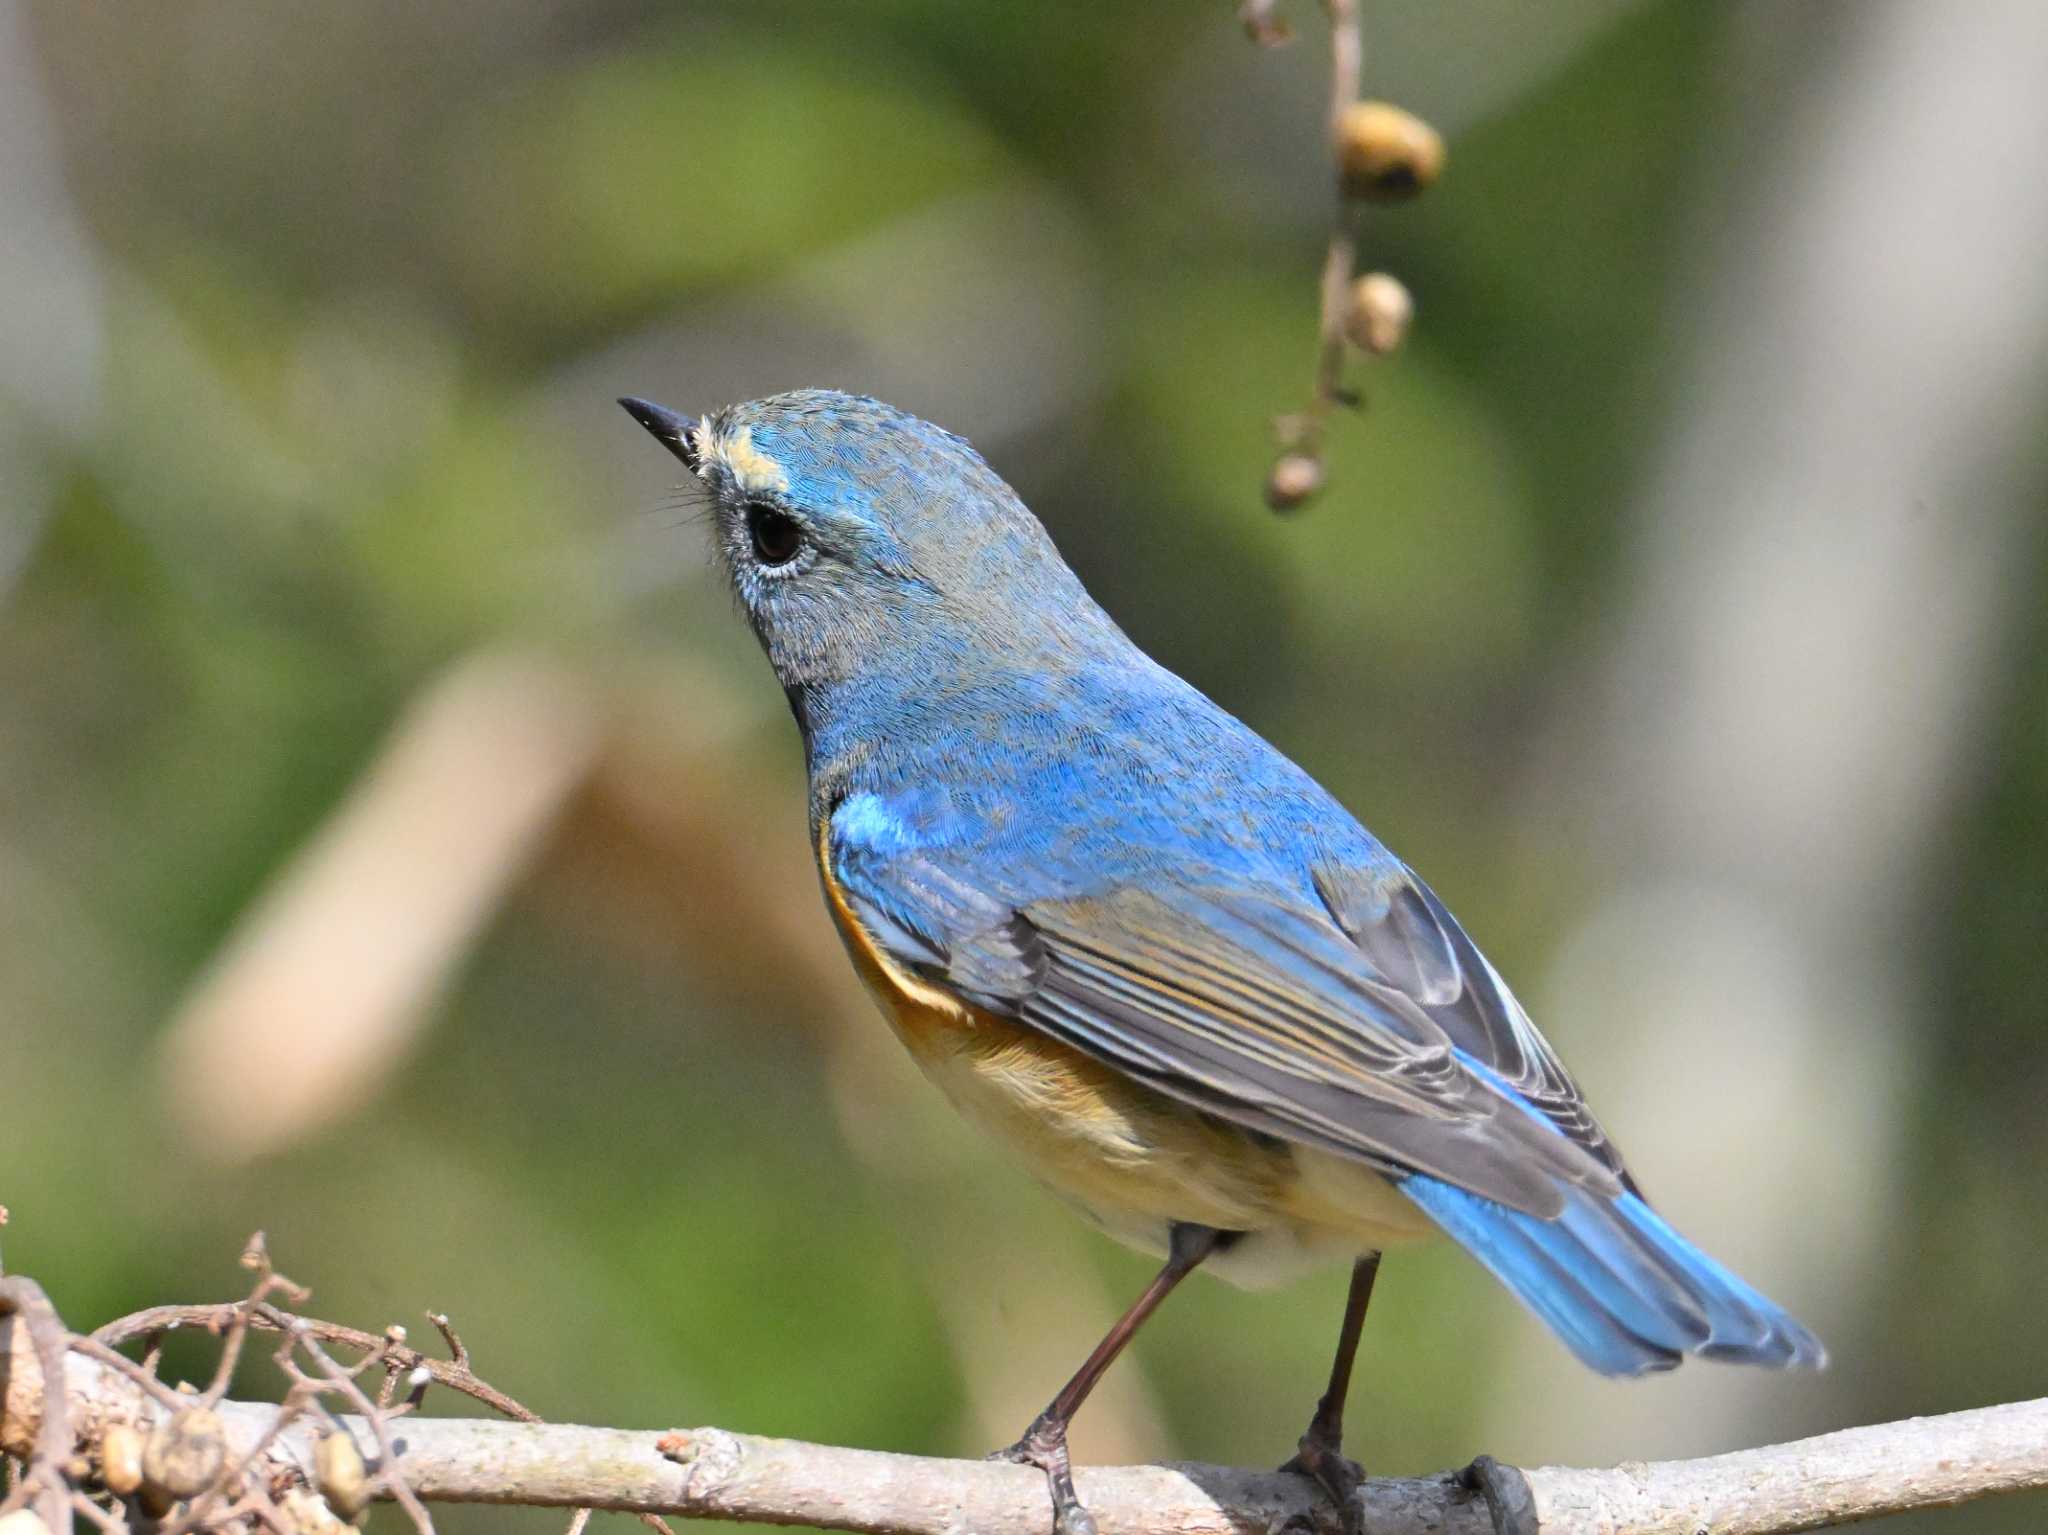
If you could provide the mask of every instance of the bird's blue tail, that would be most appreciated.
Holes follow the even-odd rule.
[[[1775,1367],[1823,1364],[1826,1354],[1817,1339],[1792,1317],[1685,1239],[1633,1192],[1610,1198],[1578,1187],[1567,1189],[1562,1214],[1546,1221],[1425,1175],[1413,1173],[1399,1187],[1524,1302],[1590,1367],[1608,1375],[1632,1375],[1674,1367],[1686,1353]]]

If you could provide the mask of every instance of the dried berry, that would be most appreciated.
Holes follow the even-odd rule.
[[[1404,284],[1387,273],[1376,272],[1360,276],[1353,285],[1344,323],[1346,338],[1363,350],[1382,355],[1393,352],[1400,346],[1412,319],[1414,310],[1413,298]]]
[[[1358,102],[1345,110],[1338,127],[1336,149],[1341,184],[1347,196],[1371,202],[1395,202],[1409,199],[1437,181],[1446,156],[1441,136],[1422,119],[1385,101]]]
[[[102,1485],[115,1494],[124,1497],[132,1495],[142,1484],[144,1444],[141,1434],[129,1424],[115,1423],[107,1426],[101,1434],[99,1449]]]
[[[1325,477],[1322,462],[1312,454],[1297,451],[1284,454],[1274,463],[1265,482],[1264,495],[1268,506],[1277,511],[1293,510],[1303,505],[1321,490]]]
[[[219,1416],[210,1409],[194,1407],[180,1411],[153,1429],[143,1449],[142,1469],[145,1486],[173,1499],[191,1498],[213,1485],[225,1466],[227,1451],[225,1432]]]
[[[353,1519],[368,1503],[368,1479],[364,1459],[347,1431],[336,1429],[322,1436],[318,1442],[315,1453],[315,1478],[317,1486],[330,1505],[346,1519]]]

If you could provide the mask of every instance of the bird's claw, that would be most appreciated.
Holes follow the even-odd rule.
[[[1360,1495],[1367,1479],[1365,1470],[1359,1463],[1343,1455],[1334,1444],[1326,1443],[1313,1432],[1300,1439],[1298,1453],[1278,1469],[1307,1476],[1324,1490],[1338,1509],[1346,1535],[1365,1535],[1363,1502]]]
[[[1072,1479],[1071,1466],[1064,1433],[1055,1431],[1042,1424],[1035,1424],[1016,1443],[988,1454],[990,1461],[1004,1461],[1036,1467],[1046,1475],[1054,1513],[1054,1535],[1099,1535],[1095,1519],[1079,1499]]]
[[[1534,1503],[1526,1480],[1516,1468],[1505,1465],[1490,1456],[1483,1455],[1476,1458],[1458,1474],[1458,1484],[1484,1497],[1495,1535],[1538,1535],[1538,1525]]]

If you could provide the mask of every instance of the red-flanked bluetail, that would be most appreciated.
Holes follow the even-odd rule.
[[[1821,1363],[1822,1347],[1799,1323],[1682,1237],[1645,1203],[1566,1069],[1499,976],[1433,892],[1292,761],[1134,645],[1090,598],[1018,497],[961,438],[868,398],[801,390],[689,419],[638,399],[621,403],[702,482],[726,571],[796,715],[809,759],[811,837],[828,905],[855,963],[919,1065],[968,1117],[1010,1144],[1040,1178],[1114,1236],[1167,1258],[1157,1279],[1009,1453],[1047,1470],[1062,1530],[1092,1527],[1072,1490],[1066,1422],[1146,1315],[1197,1264],[1254,1283],[1324,1260],[1353,1260],[1353,1282],[1331,1381],[1292,1464],[1321,1481],[1355,1522],[1358,1470],[1339,1450],[1344,1393],[1381,1249],[1441,1229],[1465,1246],[1594,1370],[1622,1376],[1671,1367],[1690,1354],[1771,1366]]]

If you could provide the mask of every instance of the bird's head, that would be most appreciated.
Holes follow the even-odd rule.
[[[1107,625],[1030,511],[964,439],[876,400],[827,390],[801,390],[736,405],[693,419],[632,397],[619,403],[690,468],[708,494],[720,560],[778,676],[804,717],[804,699],[840,683],[899,676],[959,675],[983,663],[1047,664],[1089,648]]]

